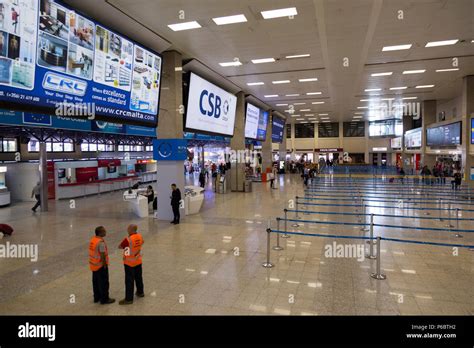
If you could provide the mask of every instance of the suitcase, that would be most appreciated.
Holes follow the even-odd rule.
[[[390,178],[389,181],[391,183],[395,182],[394,181],[394,178]]]

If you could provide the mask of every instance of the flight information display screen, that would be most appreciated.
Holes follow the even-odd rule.
[[[430,128],[427,129],[427,146],[455,146],[461,144],[461,122],[457,122],[451,124]]]

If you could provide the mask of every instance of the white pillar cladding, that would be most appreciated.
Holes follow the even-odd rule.
[[[267,127],[267,131],[266,138],[265,142],[262,143],[262,173],[265,173],[267,168],[271,168],[273,162],[272,153],[272,121],[273,113],[271,110],[269,113]]]
[[[231,139],[230,148],[238,153],[245,150],[245,115],[246,111],[245,106],[245,92],[239,92],[236,94],[237,98],[236,113],[234,129],[234,134]],[[245,163],[242,162],[242,156],[239,155],[234,163],[231,163],[230,178],[230,187],[231,191],[237,191],[241,192],[244,191],[245,171]]]
[[[464,178],[471,188],[474,186],[474,182],[471,178],[470,172],[474,165],[474,156],[473,145],[471,145],[471,120],[474,116],[474,75],[472,75],[463,77],[462,100],[462,149],[463,153],[462,160],[462,167],[464,171]]]
[[[158,139],[179,139],[183,138],[183,114],[181,113],[183,101],[182,69],[182,55],[175,51],[168,51],[163,53],[163,60],[162,83],[160,102],[160,108],[158,121],[157,136]],[[182,199],[184,199],[184,161],[157,161],[157,172],[158,178],[155,192],[157,196],[158,208],[157,218],[161,220],[173,220],[173,215],[170,203],[171,189],[171,184],[175,183],[180,190],[182,195]],[[182,219],[184,217],[184,208],[180,211]]]

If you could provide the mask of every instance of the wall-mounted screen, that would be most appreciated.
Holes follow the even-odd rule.
[[[471,120],[471,144],[474,144],[474,118],[472,119]]]
[[[391,148],[394,149],[401,149],[402,147],[402,137],[398,137],[396,138],[392,138],[391,141]]]
[[[405,146],[405,148],[409,149],[420,148],[422,144],[422,131],[421,127],[416,129],[405,132],[404,140]]]
[[[55,113],[58,108],[58,103],[70,102],[76,105],[75,115],[60,114],[63,116],[89,116],[92,111],[99,117],[110,121],[141,124],[156,126],[159,107],[160,85],[162,59],[160,55],[110,30],[55,0],[2,0],[0,4],[0,83],[3,92],[0,96],[0,103],[6,108],[28,109],[34,107],[36,112]]]
[[[461,122],[457,122],[449,124],[431,128],[427,128],[427,132],[426,145],[432,147],[453,146],[460,145],[462,140],[461,133]]]
[[[195,74],[191,72],[189,87],[185,127],[187,131],[201,132],[233,136],[236,110],[236,104],[237,98],[233,94],[229,93]]]
[[[266,137],[267,128],[268,120],[268,112],[261,109],[253,105],[254,104],[247,103],[246,113],[245,132],[245,137],[249,139],[257,140],[261,141],[265,141]]]
[[[283,141],[283,136],[285,129],[285,119],[282,118],[277,116],[273,115],[272,120],[272,142],[275,143],[282,143]]]

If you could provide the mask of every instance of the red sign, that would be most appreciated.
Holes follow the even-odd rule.
[[[105,167],[116,166],[120,166],[121,164],[121,160],[119,159],[99,159],[98,162],[98,167]]]
[[[98,168],[96,167],[85,167],[83,168],[76,168],[76,179],[77,183],[84,183],[97,180],[98,178]]]

